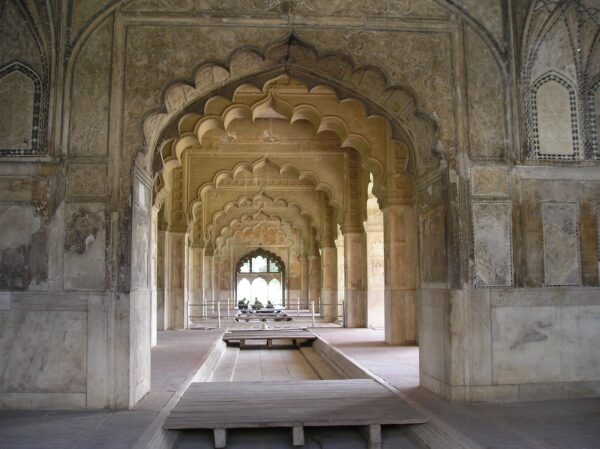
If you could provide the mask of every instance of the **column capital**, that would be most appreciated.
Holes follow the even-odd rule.
[[[361,222],[360,224],[344,224],[341,228],[344,235],[351,233],[359,233],[364,234],[365,232],[364,226]]]
[[[378,203],[381,210],[387,209],[387,208],[395,206],[413,206],[414,204],[413,199],[405,196],[384,196],[378,199]]]
[[[187,228],[186,226],[182,226],[170,225],[167,228],[167,232],[172,233],[179,233],[184,234],[187,232]]]

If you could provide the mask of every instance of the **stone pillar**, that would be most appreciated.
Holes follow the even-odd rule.
[[[416,253],[417,237],[414,207],[408,205],[387,205],[384,209],[385,292],[385,339],[388,344],[417,344],[416,307],[416,286],[417,260]]]
[[[165,239],[165,308],[169,317],[165,321],[167,329],[184,329],[184,284],[185,262],[185,232],[167,231]]]
[[[213,274],[212,283],[212,292],[214,304],[215,311],[217,306],[216,303],[221,301],[219,276],[220,276],[221,261],[221,257],[217,255],[218,256],[213,256],[213,261],[212,276]],[[225,305],[221,302],[220,306],[222,309]]]
[[[344,326],[352,328],[363,327],[367,327],[367,283],[366,236],[364,230],[361,225],[360,230],[356,225],[351,231],[347,229],[344,230],[345,278],[345,303],[346,315],[344,321]]]
[[[300,257],[300,297],[299,299],[301,308],[308,308],[309,284],[309,264],[308,259],[305,254]],[[296,304],[291,304],[294,306]]]
[[[367,205],[367,220],[365,225],[367,241],[368,298],[368,326],[376,328],[385,328],[385,260],[384,245],[383,214],[379,209],[376,198],[369,198]]]
[[[156,239],[156,245],[157,257],[156,261],[157,265],[156,284],[156,301],[157,313],[156,322],[157,330],[165,330],[168,319],[167,309],[165,306],[165,284],[164,280],[167,273],[165,262],[165,242],[166,230],[158,228]]]
[[[203,317],[203,307],[202,305],[204,292],[203,289],[203,278],[204,274],[203,270],[204,254],[203,255],[204,248],[193,244],[189,249],[189,254],[188,258],[189,262],[188,275],[188,295],[187,293],[188,302],[189,324],[193,324]]]
[[[344,241],[343,234],[339,230],[338,237],[335,242],[337,249],[337,262],[338,266],[337,277],[337,293],[338,305],[337,314],[338,318],[343,316],[344,312],[345,290],[345,266],[344,245]]]
[[[309,255],[309,295],[308,308],[310,308],[310,303],[313,302],[315,303],[315,311],[318,312],[319,301],[321,289],[321,258],[317,249],[316,254]]]
[[[328,320],[334,320],[338,318],[337,307],[338,298],[337,291],[338,286],[337,271],[337,249],[332,241],[330,246],[322,248],[322,272],[321,295],[321,315]]]
[[[203,266],[203,305],[203,314],[206,316],[209,312],[212,313],[214,305],[213,302],[213,286],[212,288],[213,280],[213,255],[212,248],[206,247],[204,251]]]

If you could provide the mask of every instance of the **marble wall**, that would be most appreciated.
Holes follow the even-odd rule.
[[[432,284],[422,283],[419,293],[420,313],[421,384],[448,399],[486,401],[520,401],[595,396],[600,394],[600,372],[595,347],[600,337],[597,324],[600,299],[598,285],[598,215],[599,175],[595,168],[521,167],[512,171],[497,163],[478,163],[471,166],[470,176],[473,220],[473,264],[474,286],[460,290],[432,289]],[[504,282],[517,283],[515,288],[502,287]],[[508,201],[516,191],[519,195],[519,201]],[[421,207],[421,214],[427,213],[428,208]],[[508,276],[514,266],[518,269]]]
[[[122,350],[121,342],[109,335],[109,320],[113,320],[122,329],[124,315],[111,316],[109,295],[101,293],[74,293],[16,292],[0,292],[0,323],[2,327],[0,338],[0,357],[3,361],[0,371],[0,408],[48,409],[66,409],[126,407],[130,404],[128,396],[115,388],[116,379],[128,372],[119,364],[119,354]],[[109,361],[113,356],[116,364],[112,370]]]
[[[600,392],[599,366],[600,362],[596,348],[600,341],[597,325],[600,315],[600,289],[567,288],[547,289],[476,289],[460,295],[442,290],[421,290],[420,344],[421,350],[421,385],[451,400],[488,401],[524,401],[597,396]]]

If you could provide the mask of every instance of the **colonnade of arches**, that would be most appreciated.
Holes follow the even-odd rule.
[[[181,115],[178,122],[178,137],[163,140],[154,165],[160,168],[155,178],[152,221],[154,254],[152,270],[157,328],[183,328],[206,315],[206,308],[218,302],[234,306],[240,285],[238,278],[240,263],[246,255],[265,250],[279,261],[283,274],[280,278],[282,303],[286,298],[304,308],[314,301],[323,317],[333,320],[340,318],[340,299],[344,300],[344,326],[365,327],[376,313],[374,307],[385,308],[386,341],[393,343],[416,343],[417,242],[412,182],[406,170],[408,151],[405,143],[393,139],[391,125],[384,117],[367,114],[363,104],[356,100],[340,100],[332,89],[322,85],[311,88],[284,73],[260,85],[242,84],[236,88],[231,99],[216,95],[205,101],[203,113],[189,112]],[[243,288],[251,295],[264,281],[267,295],[274,294],[266,276],[246,276]],[[341,264],[344,275],[337,276]]]

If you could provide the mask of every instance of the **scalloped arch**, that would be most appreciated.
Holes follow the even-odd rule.
[[[301,229],[290,221],[282,219],[275,214],[273,214],[268,216],[268,220],[264,221],[257,221],[251,216],[243,216],[240,218],[235,218],[226,226],[222,228],[215,242],[216,252],[228,246],[234,239],[238,238],[240,233],[243,233],[249,229],[257,230],[264,226],[290,230],[297,232],[299,235],[303,235]]]
[[[292,104],[288,98],[295,96],[282,88],[282,93],[275,93],[276,87],[268,86],[266,97],[257,99],[251,104],[243,103],[249,99],[237,92],[230,101],[220,96],[214,97],[204,104],[204,114],[192,113],[185,114],[180,118],[178,128],[180,138],[164,140],[160,152],[165,170],[172,170],[178,166],[171,163],[174,157],[181,163],[182,154],[188,149],[201,147],[206,136],[213,131],[221,130],[228,134],[235,120],[244,119],[254,122],[257,118],[282,119],[291,125],[301,120],[308,120],[316,130],[315,136],[327,132],[335,134],[341,142],[341,148],[352,148],[358,152],[364,166],[373,173],[377,192],[385,189],[383,174],[387,156],[386,145],[387,133],[379,133],[372,131],[389,129],[391,125],[386,118],[379,116],[368,116],[366,106],[358,100],[345,100],[340,102],[332,92],[324,104],[306,104],[306,98],[297,104]],[[294,89],[303,89],[310,96],[308,88],[287,75],[281,75],[269,81],[273,83],[280,81],[291,84]],[[332,187],[318,183],[318,189],[324,189],[331,197]],[[320,94],[319,98],[322,102],[325,94]]]
[[[225,204],[222,209],[213,214],[206,227],[204,236],[207,242],[215,242],[217,237],[216,233],[220,233],[222,229],[230,224],[234,220],[246,215],[251,215],[245,209],[252,209],[255,213],[261,211],[254,204],[259,195],[250,196],[246,195],[241,195],[236,202],[232,201]],[[296,219],[293,225],[300,228],[303,222],[306,227],[304,234],[305,238],[310,237],[312,230],[318,233],[318,220],[310,213],[304,210],[297,204],[287,202],[283,197],[274,197],[271,204],[263,206],[270,210],[286,210],[290,211]],[[226,220],[229,216],[234,216],[222,226],[219,226],[219,221]],[[267,216],[277,215],[279,217],[283,214],[275,212]]]
[[[200,65],[192,76],[195,95],[189,95],[189,88],[172,89],[170,84],[163,92],[162,105],[146,114],[143,126],[146,146],[152,150],[147,152],[147,158],[151,158],[155,148],[165,139],[178,135],[177,124],[186,113],[204,111],[209,103],[221,101],[212,99],[216,96],[233,98],[238,88],[247,84],[264,85],[265,81],[281,73],[287,73],[305,83],[310,92],[330,91],[335,93],[343,102],[349,99],[360,99],[368,115],[379,115],[389,121],[394,139],[404,142],[410,154],[409,167],[414,172],[418,171],[421,161],[430,155],[437,143],[439,128],[436,119],[422,111],[416,92],[408,85],[390,85],[388,76],[380,69],[371,65],[359,66],[347,55],[320,54],[316,48],[300,39],[291,33],[288,38],[270,45],[262,52],[256,49],[240,48],[231,53],[226,64],[211,62]],[[366,72],[382,82],[370,85],[368,98],[358,85],[351,84],[363,77],[351,76],[337,78],[326,66],[332,59],[345,66],[351,73]],[[317,115],[308,115],[304,109],[289,117],[293,122],[300,117],[315,123]],[[166,107],[166,103],[182,105],[178,111],[171,111]],[[290,56],[283,63],[281,56],[286,54]],[[178,81],[174,83],[185,84],[189,87],[190,82]],[[186,98],[171,99],[170,94]],[[212,103],[209,110],[214,111]]]
[[[231,169],[220,170],[214,176],[212,180],[203,184],[198,188],[196,200],[202,200],[208,191],[219,190],[219,185],[224,179],[233,180],[246,174],[250,177],[256,176],[257,172],[261,167],[268,166],[273,170],[277,170],[279,174],[282,178],[290,178],[308,182],[314,187],[315,191],[322,191],[325,193],[329,206],[333,207],[336,213],[342,209],[343,205],[336,197],[334,193],[334,188],[326,182],[320,180],[318,174],[312,171],[299,169],[291,163],[287,162],[280,165],[265,157],[261,157],[253,162],[244,162],[238,163]]]

